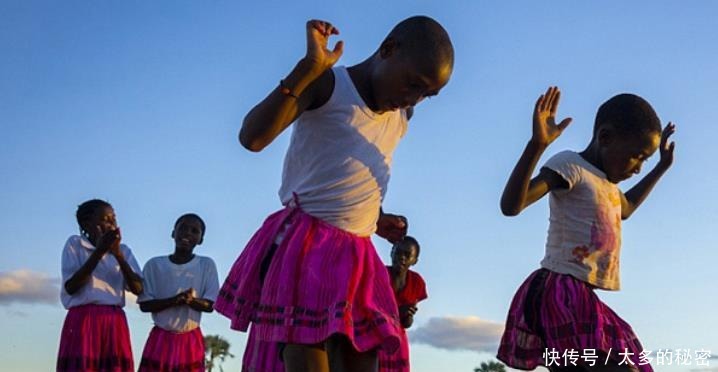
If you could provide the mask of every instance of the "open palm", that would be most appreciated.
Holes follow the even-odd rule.
[[[548,88],[546,92],[538,98],[535,107],[533,117],[533,135],[532,140],[538,143],[546,146],[553,142],[562,133],[572,120],[571,118],[566,118],[556,125],[555,118],[560,98],[560,92],[557,87],[553,86]]]

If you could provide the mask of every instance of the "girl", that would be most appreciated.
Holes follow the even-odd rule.
[[[667,142],[676,129],[670,122],[662,131],[658,117],[648,102],[633,94],[617,95],[603,104],[597,113],[591,142],[583,152],[564,151],[549,159],[534,179],[529,178],[541,154],[558,137],[571,121],[569,117],[556,125],[555,118],[560,96],[559,88],[551,87],[537,101],[533,116],[533,135],[508,181],[501,200],[502,213],[512,216],[550,192],[550,223],[545,255],[540,269],[531,274],[518,290],[512,302],[497,357],[511,367],[529,370],[543,364],[553,371],[653,371],[645,360],[642,347],[631,327],[598,298],[594,289],[615,290],[620,289],[619,264],[621,220],[630,217],[673,161],[674,143]],[[640,172],[642,163],[660,148],[660,160],[653,170],[625,194],[618,189],[616,184]],[[566,352],[580,354],[575,363],[564,363]],[[548,357],[557,353],[561,362]]]
[[[393,151],[406,130],[412,107],[425,97],[435,95],[448,82],[453,66],[453,48],[446,32],[437,22],[427,17],[411,17],[396,26],[374,54],[362,63],[348,68],[332,67],[342,53],[341,41],[331,50],[327,49],[328,38],[339,31],[326,21],[307,22],[307,54],[278,86],[246,116],[239,136],[241,144],[252,151],[261,151],[297,118],[285,161],[280,197],[285,208],[269,217],[236,261],[221,290],[215,308],[231,320],[231,328],[246,331],[251,321],[256,341],[277,343],[287,371],[377,371],[377,348],[382,347],[391,352],[397,349],[402,330],[387,273],[370,240],[375,231],[385,237],[405,235],[406,223],[398,217],[380,213],[380,207],[387,188]]]
[[[407,236],[404,239],[394,244],[391,253],[392,265],[387,267],[395,297],[397,301],[401,324],[404,329],[410,328],[413,323],[413,318],[418,309],[417,304],[428,297],[424,280],[420,275],[409,268],[417,263],[420,251],[419,243],[413,237]],[[394,370],[409,371],[409,347],[407,333],[403,331],[400,352],[390,354],[380,351],[379,356],[379,371],[390,371]]]
[[[77,208],[76,217],[82,235],[73,235],[66,242],[62,255],[62,280],[61,301],[64,307],[69,310],[63,326],[56,369],[60,371],[110,371],[117,372],[134,370],[129,332],[124,312],[125,298],[124,290],[128,290],[137,295],[143,290],[139,267],[129,247],[120,243],[121,237],[112,206],[105,201],[94,199],[83,203]]]
[[[144,265],[145,290],[138,300],[142,312],[151,312],[155,325],[151,331],[144,349],[139,371],[146,372],[189,372],[204,371],[204,360],[205,352],[203,336],[199,326],[202,312],[212,312],[214,302],[219,290],[218,278],[215,263],[211,258],[195,255],[192,250],[202,243],[205,232],[205,223],[197,214],[185,214],[178,218],[171,235],[175,243],[173,255],[154,257]]]

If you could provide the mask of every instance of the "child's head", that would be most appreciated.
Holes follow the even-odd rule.
[[[113,230],[117,229],[116,217],[113,208],[108,202],[97,199],[93,199],[84,202],[78,206],[76,213],[76,218],[82,235],[84,236],[94,244],[101,234]]]
[[[196,246],[202,243],[206,227],[204,221],[197,215],[193,213],[188,213],[179,217],[176,221],[171,235],[175,242],[175,249],[184,251],[191,253]]]
[[[417,240],[410,236],[405,236],[404,238],[393,245],[391,252],[392,266],[399,269],[406,270],[417,263],[420,252],[420,246]]]
[[[413,106],[424,98],[438,94],[439,90],[447,83],[453,70],[454,56],[453,46],[446,30],[437,21],[425,16],[414,16],[399,23],[393,28],[375,53],[371,79],[373,100],[378,112],[384,112]]]
[[[661,126],[659,118],[649,103],[639,96],[632,94],[620,94],[613,97],[601,105],[596,116],[593,137],[591,146],[595,146],[598,150],[600,167],[606,174],[609,181],[617,183],[626,179],[640,172],[642,163],[655,152],[659,145],[661,133]]]

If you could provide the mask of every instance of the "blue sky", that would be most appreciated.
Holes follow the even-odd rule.
[[[707,349],[718,355],[718,328],[715,263],[718,258],[715,216],[718,212],[715,133],[718,90],[717,4],[707,1],[597,1],[591,2],[465,1],[257,2],[121,1],[1,1],[0,8],[0,196],[1,213],[0,304],[0,358],[11,371],[45,371],[53,368],[64,313],[57,296],[61,247],[68,236],[77,232],[75,207],[87,198],[105,198],[114,205],[124,238],[141,263],[173,249],[170,233],[174,218],[190,210],[204,217],[208,226],[205,242],[196,253],[214,257],[222,279],[243,246],[267,214],[280,207],[277,194],[288,131],[260,154],[249,153],[238,144],[236,135],[244,115],[287,73],[305,51],[304,22],[311,18],[327,19],[339,27],[346,51],[338,64],[356,64],[372,53],[392,26],[409,15],[424,14],[438,19],[450,33],[457,53],[453,77],[440,95],[420,104],[395,155],[393,175],[383,209],[409,216],[411,233],[423,244],[418,270],[427,280],[430,298],[419,309],[412,360],[414,371],[467,371],[490,358],[514,290],[542,259],[548,212],[545,199],[514,218],[502,217],[497,204],[506,178],[530,135],[532,102],[550,85],[558,85],[563,93],[558,115],[574,117],[574,122],[543,158],[564,149],[582,150],[589,141],[595,111],[602,102],[621,91],[639,94],[652,103],[662,120],[676,122],[676,162],[638,212],[623,225],[622,292],[599,295],[637,331],[647,349]],[[203,320],[204,334],[221,334],[230,340],[236,358],[225,363],[225,371],[237,370],[246,335],[230,331],[226,320],[212,313]],[[127,308],[136,358],[151,326],[150,318],[131,305]],[[658,371],[710,370],[694,365],[658,367]],[[388,260],[389,245],[376,239],[379,255]]]

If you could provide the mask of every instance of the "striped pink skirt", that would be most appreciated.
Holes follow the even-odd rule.
[[[510,367],[530,371],[538,366],[571,367],[570,361],[585,366],[593,359],[592,354],[599,355],[595,360],[596,365],[609,364],[628,364],[642,372],[653,372],[652,366],[638,358],[644,350],[631,327],[611,309],[601,301],[588,284],[569,275],[560,274],[544,269],[539,269],[530,275],[519,288],[512,301],[497,357]],[[571,359],[570,354],[579,357]]]
[[[116,306],[88,304],[70,308],[64,322],[61,337],[56,367],[56,371],[87,371],[120,372],[133,371],[134,367],[129,332],[125,314],[121,307]]]
[[[288,207],[269,217],[255,234],[234,264],[221,289],[215,305],[215,310],[231,319],[232,329],[246,331],[251,321],[257,341],[296,344],[316,344],[324,341],[334,334],[343,334],[350,340],[357,351],[362,352],[381,347],[390,352],[398,348],[402,330],[399,322],[398,311],[386,269],[379,258],[369,237],[360,237],[337,228],[305,213],[298,208]],[[274,244],[281,228],[282,238],[280,244]]]
[[[407,332],[403,330],[400,343],[400,347],[398,351],[394,353],[388,353],[382,350],[380,350],[378,354],[379,364],[379,372],[410,372],[410,367],[409,342]]]
[[[282,360],[280,344],[275,342],[259,341],[256,337],[256,333],[253,328],[250,328],[246,348],[243,356],[242,367],[242,372],[285,372],[285,367]]]
[[[205,348],[203,336],[199,327],[187,332],[179,333],[168,331],[154,325],[151,331],[145,346],[140,364],[139,372],[196,372],[205,370],[204,360],[205,354]]]

